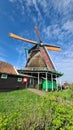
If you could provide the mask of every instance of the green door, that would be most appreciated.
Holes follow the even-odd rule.
[[[52,90],[52,85],[53,87],[53,89],[57,89],[56,80],[53,80],[53,84],[50,80],[47,80],[47,84],[48,90]],[[46,89],[46,81],[45,79],[42,83],[43,90],[44,89]]]

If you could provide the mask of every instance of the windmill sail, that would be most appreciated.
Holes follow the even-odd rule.
[[[51,61],[49,54],[48,56],[47,50],[59,51],[62,49],[59,47],[47,44],[43,44],[42,41],[38,28],[38,27],[35,26],[35,30],[39,40],[39,43],[35,42],[37,41],[27,39],[19,36],[15,34],[11,33],[9,35],[10,37],[20,40],[31,43],[35,44],[35,46],[30,49],[28,54],[29,54],[28,58],[26,62],[26,67],[42,67],[49,68],[49,70],[52,70],[50,71],[55,70],[55,68],[52,62],[52,59]]]

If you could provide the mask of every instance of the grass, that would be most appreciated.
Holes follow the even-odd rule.
[[[40,98],[37,94],[36,96],[35,94],[30,92],[26,90],[17,90],[19,91],[7,92],[0,93],[0,112],[6,113],[13,112],[19,109],[20,109],[20,107],[27,109],[26,108],[28,103],[28,106],[29,108],[31,103],[32,107],[33,107],[37,99],[39,102]]]
[[[73,86],[72,86],[67,90],[62,91],[56,92],[58,91],[46,93],[46,96],[41,97],[27,90],[21,90],[9,92],[1,92],[0,95],[0,130],[73,130],[73,94]]]
[[[18,90],[20,91],[6,92],[0,93],[0,118],[1,118],[0,122],[1,120],[0,125],[1,129],[3,130],[20,129],[20,128],[24,129],[23,126],[24,128],[23,122],[25,122],[25,124],[29,124],[27,122],[30,118],[34,118],[32,116],[34,115],[32,114],[34,110],[35,106],[36,108],[37,103],[39,103],[41,98],[40,96],[36,95],[35,94],[30,92],[26,90]]]

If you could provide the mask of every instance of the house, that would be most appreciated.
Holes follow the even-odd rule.
[[[37,78],[27,75],[18,73],[16,69],[14,68],[16,67],[14,67],[10,64],[6,62],[2,61],[0,61],[0,91],[7,91],[19,89],[23,89],[27,87],[28,85],[28,87],[32,85],[30,84],[34,85],[34,78],[35,79]],[[33,82],[31,82],[32,80]]]

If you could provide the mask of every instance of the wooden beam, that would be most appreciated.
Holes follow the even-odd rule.
[[[47,78],[47,71],[46,73],[46,91],[48,91],[48,87]]]
[[[51,73],[51,78],[52,88],[52,92],[54,90],[53,87],[53,75]]]

